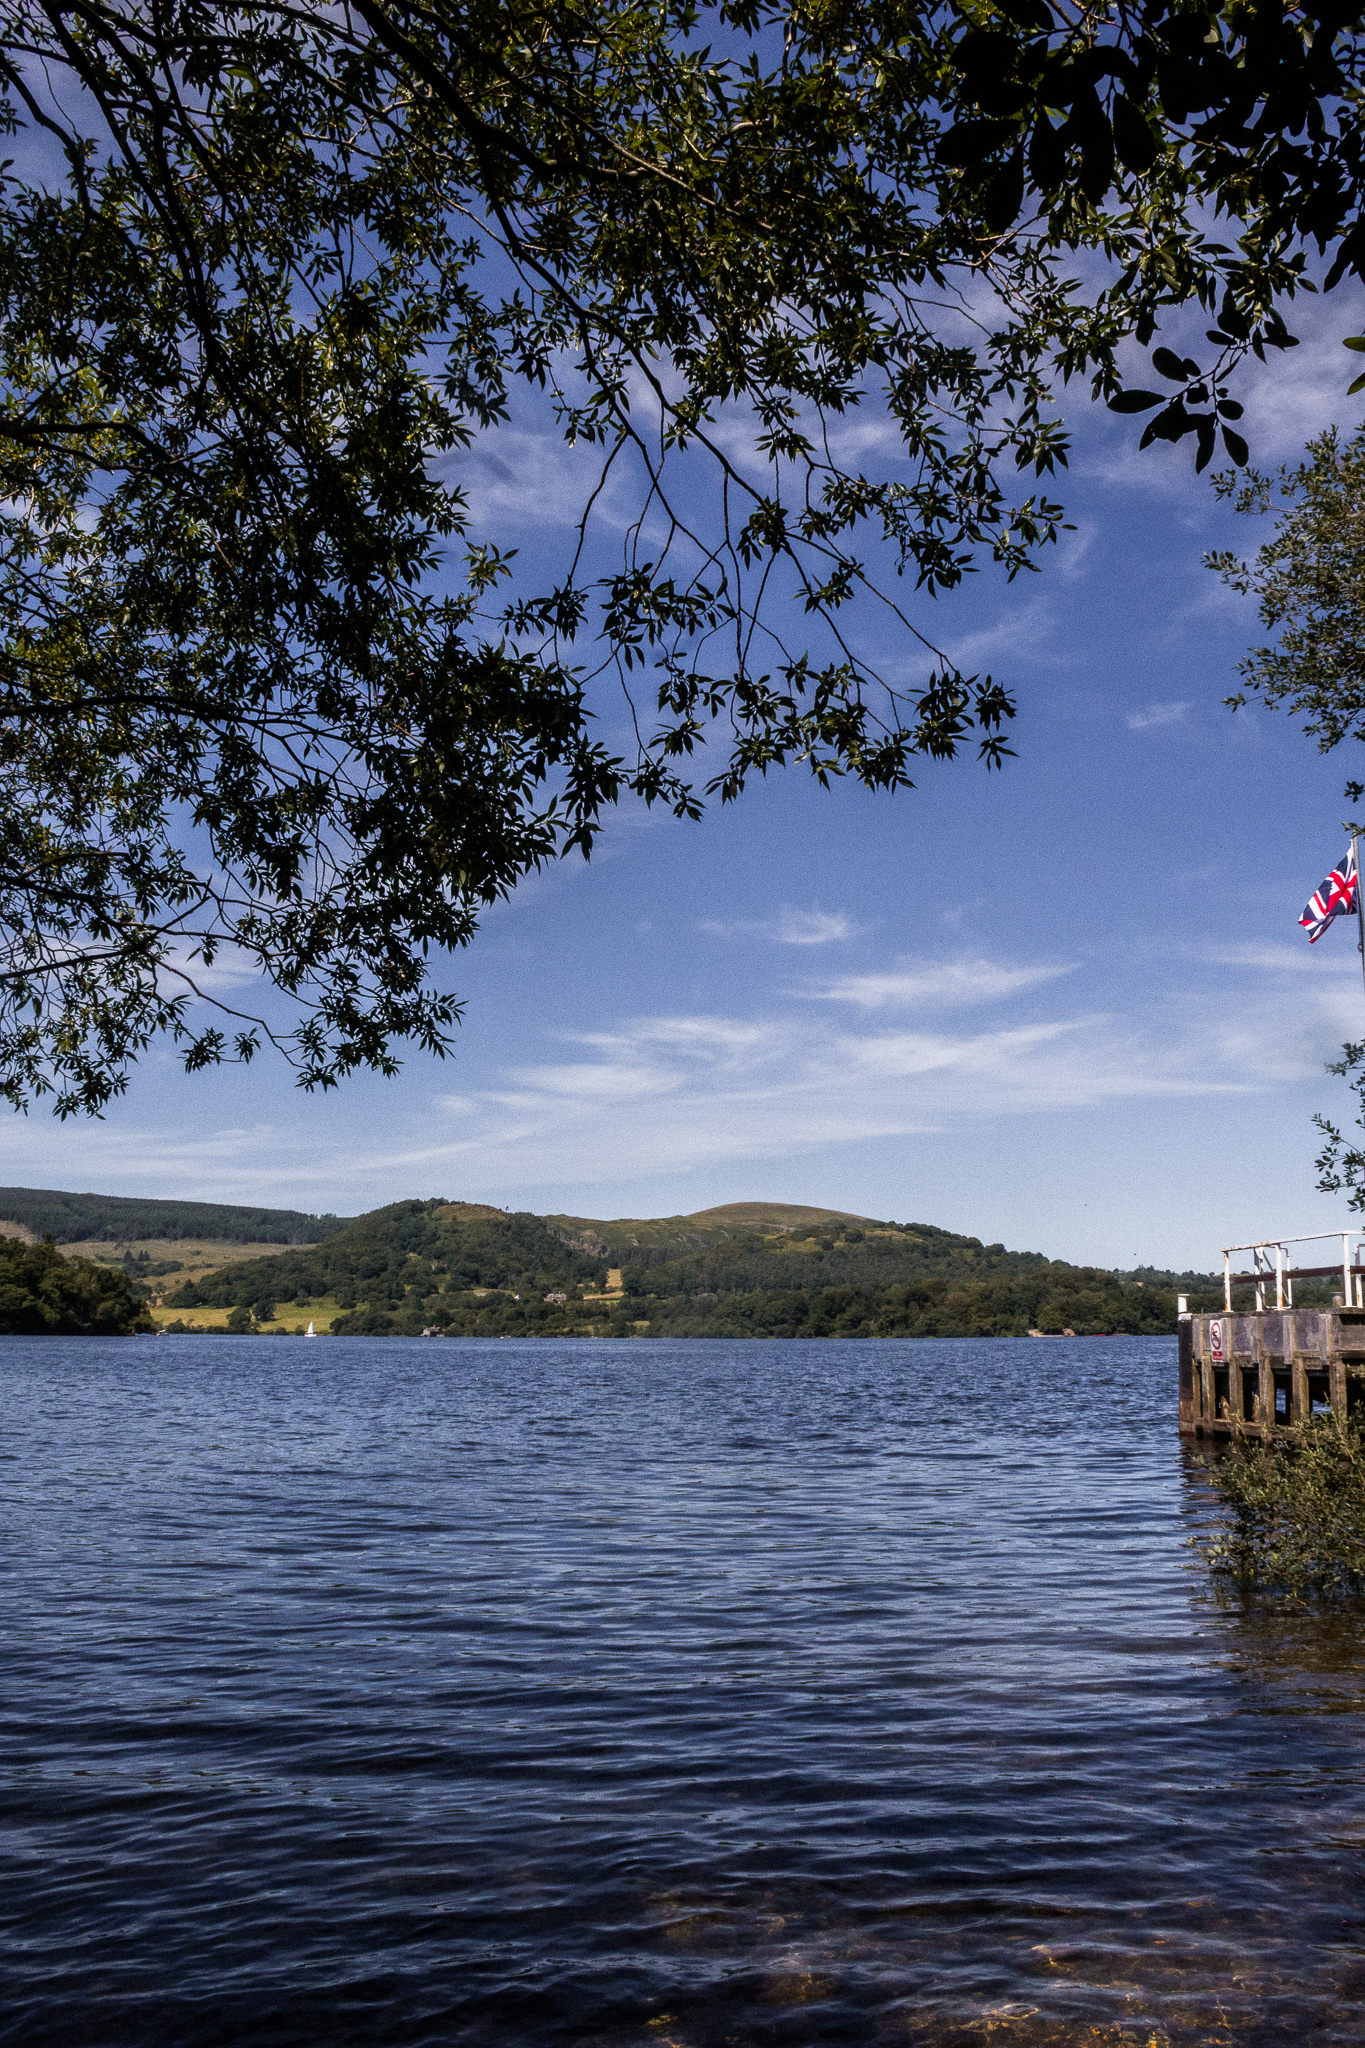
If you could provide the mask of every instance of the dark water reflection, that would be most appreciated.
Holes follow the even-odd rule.
[[[0,2040],[33,2044],[519,2043],[721,2048],[721,2044],[1344,2042],[1364,2041],[1365,1641],[1358,1623],[1218,1607],[1187,1567],[1185,1537],[1200,1496],[1174,1435],[1174,1344],[1163,1341],[627,1345],[169,1339],[0,1343],[7,1559],[1,1745],[7,1814]]]

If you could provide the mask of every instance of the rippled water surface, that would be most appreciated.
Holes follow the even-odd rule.
[[[1176,1437],[1174,1341],[594,1344],[193,1339],[0,1341],[0,1443],[6,1531],[0,1756],[5,1808],[0,2040],[27,2044],[643,2044],[1124,2043],[1362,2041],[1365,1706],[1360,1623],[1242,1613],[1211,1603],[1184,1545],[1200,1492]]]

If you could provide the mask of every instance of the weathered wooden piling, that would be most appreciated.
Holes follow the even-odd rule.
[[[1299,1424],[1314,1414],[1356,1415],[1365,1403],[1365,1307],[1328,1309],[1283,1309],[1181,1316],[1179,1323],[1179,1427],[1182,1434],[1223,1437],[1238,1431],[1264,1437]]]

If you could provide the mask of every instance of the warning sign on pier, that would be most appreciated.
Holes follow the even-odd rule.
[[[1220,1319],[1213,1319],[1209,1325],[1210,1358],[1212,1363],[1222,1363],[1225,1357],[1224,1340],[1224,1322]]]

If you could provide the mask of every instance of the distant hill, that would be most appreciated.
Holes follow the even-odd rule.
[[[340,1334],[416,1334],[429,1327],[452,1334],[530,1336],[827,1337],[1024,1335],[1029,1331],[1173,1333],[1177,1290],[1189,1293],[1192,1306],[1217,1305],[1222,1285],[1210,1275],[1105,1272],[991,1244],[925,1224],[899,1224],[790,1205],[737,1204],[676,1218],[607,1220],[501,1211],[481,1205],[411,1200],[354,1219],[319,1243],[229,1264],[166,1291],[164,1312],[233,1311],[236,1327],[315,1318]]]
[[[10,1187],[0,1189],[0,1220],[30,1231],[37,1240],[50,1235],[56,1244],[92,1241],[202,1240],[235,1243],[317,1243],[345,1226],[352,1219],[327,1215],[320,1217],[295,1211],[243,1206]]]
[[[579,1294],[606,1279],[602,1261],[569,1246],[537,1216],[459,1203],[409,1200],[363,1215],[315,1245],[225,1266],[168,1292],[166,1299],[175,1309],[250,1307],[259,1320],[273,1318],[278,1307],[327,1300],[356,1328],[409,1331],[443,1319],[446,1309],[475,1310],[485,1294],[520,1295],[542,1307],[545,1293]]]
[[[568,1241],[607,1252],[642,1247],[694,1248],[721,1242],[745,1233],[808,1233],[834,1223],[865,1224],[872,1220],[850,1212],[781,1203],[735,1202],[684,1215],[655,1219],[622,1218],[609,1220],[560,1215],[545,1216],[546,1226],[563,1233]]]

